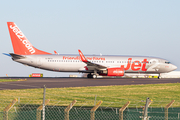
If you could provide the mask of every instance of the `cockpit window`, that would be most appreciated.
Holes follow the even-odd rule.
[[[171,63],[166,61],[166,62],[164,63],[169,64]]]

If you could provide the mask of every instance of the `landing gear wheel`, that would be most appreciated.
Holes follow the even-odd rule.
[[[97,75],[93,74],[95,75],[91,76],[95,79],[97,78]]]
[[[161,76],[158,76],[158,79],[161,79]]]
[[[89,75],[88,73],[87,78],[93,78],[93,77],[90,73]]]

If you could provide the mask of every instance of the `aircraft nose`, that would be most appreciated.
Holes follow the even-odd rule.
[[[177,68],[177,66],[173,65],[171,66],[172,70],[176,70]]]

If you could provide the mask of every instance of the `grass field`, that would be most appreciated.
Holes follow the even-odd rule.
[[[95,97],[96,95],[96,102],[100,100],[104,101],[103,102],[102,106],[107,107],[121,107],[128,101],[132,102],[131,103],[129,107],[139,107],[144,106],[146,98],[148,97],[153,100],[153,102],[150,106],[157,107],[163,107],[167,105],[172,100],[176,100],[172,107],[180,107],[180,83],[174,83],[170,84],[160,84],[138,85],[130,85],[112,86],[108,86],[86,87],[81,87],[59,88],[47,88],[46,91],[46,99],[50,99],[51,100],[49,104],[52,105],[59,105],[66,106],[70,103],[75,99],[78,101],[76,105],[77,106],[94,106]],[[0,103],[7,103],[11,102],[14,98],[18,98],[19,99],[21,103],[36,104],[40,104],[42,103],[43,95],[43,89],[25,89],[21,90],[0,90]]]
[[[21,81],[25,81],[27,79],[0,79],[0,82],[8,82]]]

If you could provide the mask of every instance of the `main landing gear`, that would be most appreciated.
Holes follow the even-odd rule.
[[[88,73],[87,78],[93,78],[91,74],[89,74]]]
[[[97,77],[97,75],[95,74],[91,74],[91,73],[87,75],[87,78],[92,78],[96,79]]]

